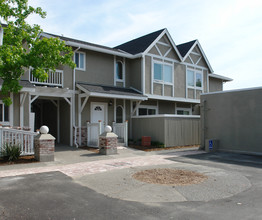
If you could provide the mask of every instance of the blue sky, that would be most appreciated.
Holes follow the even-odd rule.
[[[175,0],[80,0],[29,0],[29,4],[35,6],[39,6],[47,12],[47,19],[42,19],[36,16],[31,16],[28,22],[40,24],[44,31],[111,47],[160,29],[167,28],[175,43],[178,44],[193,40],[198,39],[215,73],[229,77],[235,80],[224,85],[224,90],[262,86],[262,71],[260,65],[262,62],[262,0],[256,0]]]

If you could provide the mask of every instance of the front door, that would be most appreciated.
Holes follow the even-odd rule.
[[[91,123],[98,123],[98,121],[101,121],[102,123],[102,132],[104,132],[104,128],[107,124],[107,103],[100,103],[92,102],[91,105]]]

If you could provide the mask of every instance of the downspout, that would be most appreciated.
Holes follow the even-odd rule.
[[[75,87],[75,83],[76,75],[75,77],[76,72],[75,71],[75,67],[73,70],[73,101],[72,99],[73,111],[74,115],[73,116],[73,127],[75,128],[75,132],[74,143],[76,146],[77,149],[79,146],[77,142],[77,136],[76,138],[77,131],[77,127],[79,130],[79,137],[81,134],[81,130],[80,126],[82,125],[78,125],[78,127],[75,126],[75,93],[76,95]],[[76,52],[81,48],[79,47],[72,52],[74,52],[74,56],[75,56],[75,52]]]

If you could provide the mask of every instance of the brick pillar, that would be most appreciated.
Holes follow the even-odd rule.
[[[40,134],[35,137],[34,142],[35,159],[41,162],[45,162],[54,161],[55,140],[55,139],[52,135],[48,134]]]
[[[112,128],[110,126],[106,126],[105,131],[105,132],[100,135],[99,138],[99,153],[104,155],[108,155],[117,154],[117,137],[118,137],[115,133],[111,132]]]

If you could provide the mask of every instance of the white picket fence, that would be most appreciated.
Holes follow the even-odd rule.
[[[88,121],[87,126],[87,145],[89,146],[98,148],[99,146],[99,136],[102,132],[102,124],[100,120],[98,123],[89,123]]]
[[[120,139],[124,141],[124,145],[127,146],[128,146],[128,123],[127,121],[123,123],[117,123],[113,122],[113,132],[117,135],[119,140],[120,140]]]
[[[21,130],[9,128],[0,127],[0,151],[1,153],[5,144],[18,145],[20,146],[21,154],[22,155],[30,155],[34,154],[34,136],[38,134],[34,132]]]

